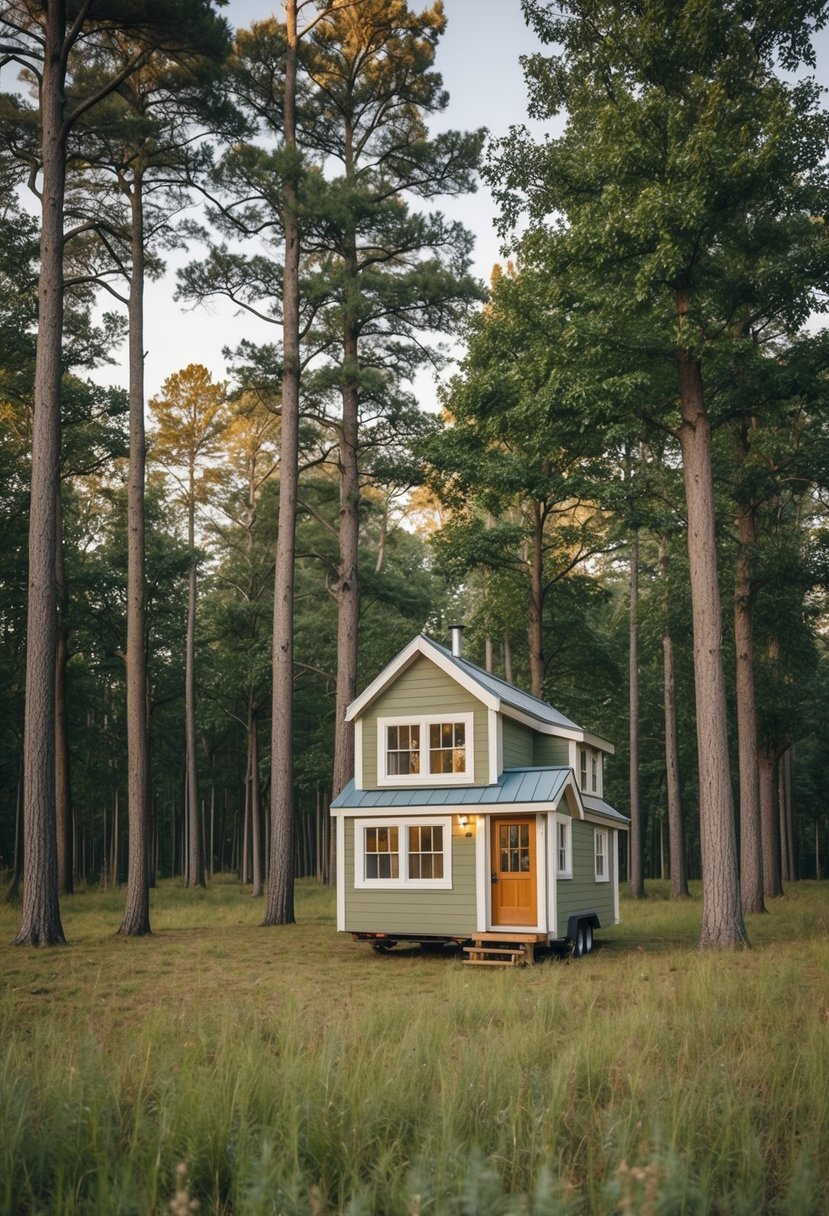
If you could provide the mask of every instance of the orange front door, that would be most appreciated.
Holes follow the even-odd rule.
[[[491,845],[492,927],[521,925],[529,926],[537,924],[536,837],[536,825],[535,816],[524,818],[493,819]]]

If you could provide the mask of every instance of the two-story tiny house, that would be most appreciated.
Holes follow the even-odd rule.
[[[462,658],[459,629],[455,631],[451,651],[423,635],[414,638],[349,707],[346,717],[355,723],[355,777],[331,805],[337,832],[338,927],[381,948],[403,940],[475,942],[481,962],[494,942],[571,943],[578,954],[592,950],[593,929],[616,923],[619,917],[618,833],[627,829],[627,819],[603,800],[603,759],[614,749],[543,702]]]

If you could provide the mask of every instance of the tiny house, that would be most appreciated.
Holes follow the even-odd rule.
[[[594,930],[619,922],[618,837],[629,821],[603,799],[604,758],[614,752],[611,744],[577,725],[546,703],[464,659],[461,652],[461,630],[455,626],[450,650],[422,634],[413,639],[346,710],[355,728],[355,777],[332,803],[337,845],[337,928],[382,950],[404,941],[463,943],[470,962],[530,962],[536,945],[569,945],[577,955],[592,951]]]

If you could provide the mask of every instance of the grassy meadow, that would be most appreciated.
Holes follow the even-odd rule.
[[[385,957],[335,932],[333,891],[302,883],[297,892],[297,926],[261,929],[262,905],[231,879],[216,879],[205,892],[164,884],[152,896],[152,937],[118,939],[122,892],[88,892],[63,900],[62,916],[70,947],[38,952],[11,946],[19,909],[0,904],[0,1214],[182,1216],[325,1216],[474,1216],[701,1213],[807,1216],[829,1212],[829,884],[799,883],[749,926],[754,950],[704,956],[695,949],[700,900],[671,904],[661,884],[649,884],[645,903],[623,902],[623,925],[597,935],[597,952],[580,962],[552,959],[521,970],[464,967],[458,954],[399,948]]]

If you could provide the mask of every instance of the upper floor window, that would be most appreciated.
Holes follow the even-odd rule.
[[[579,779],[579,786],[582,791],[586,791],[588,787],[588,754],[586,748],[581,748],[579,755],[580,762]]]
[[[382,718],[378,720],[378,785],[407,784],[449,784],[462,781],[471,781],[473,776],[473,713],[447,716],[435,715],[412,716],[404,718]]]
[[[598,789],[598,758],[596,753],[591,753],[591,790],[595,793]]]

